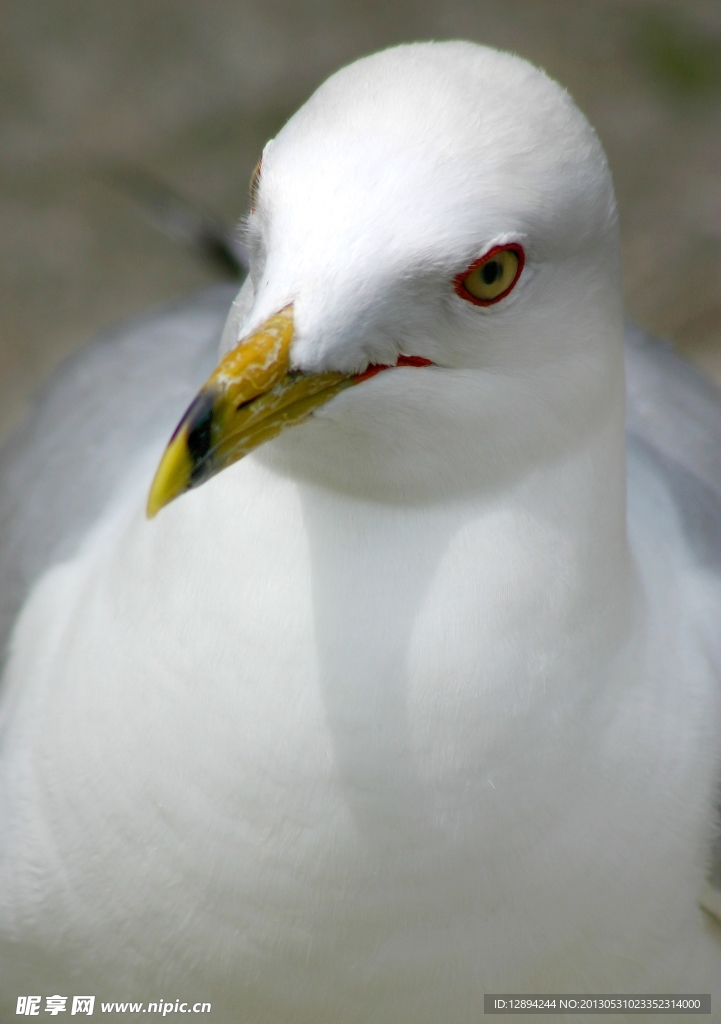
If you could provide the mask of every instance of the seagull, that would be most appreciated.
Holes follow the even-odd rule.
[[[701,901],[712,860],[721,751],[721,400],[667,348],[637,332],[627,341],[628,414],[617,212],[609,169],[597,136],[566,91],[524,60],[470,42],[406,44],[357,61],[329,78],[265,148],[252,182],[246,237],[251,271],[234,301],[226,288],[117,330],[68,365],[3,457],[0,516],[1,623],[8,638],[0,710],[0,989],[8,1015],[27,994],[94,995],[100,1000],[212,1004],[212,1020],[255,1024],[461,1024],[478,1020],[491,993],[711,993],[712,1019],[721,1020],[721,945]]]

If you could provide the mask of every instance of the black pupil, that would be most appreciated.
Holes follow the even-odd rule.
[[[481,277],[485,284],[491,285],[497,281],[502,275],[503,269],[499,261],[495,260],[490,260],[481,267]]]

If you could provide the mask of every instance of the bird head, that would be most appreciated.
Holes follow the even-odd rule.
[[[299,472],[353,490],[395,489],[396,494],[450,487],[453,480],[495,479],[498,467],[527,465],[584,435],[610,405],[622,406],[621,311],[616,207],[608,167],[596,134],[564,90],[522,59],[467,42],[404,45],[360,60],[329,78],[265,148],[252,184],[252,209],[246,225],[251,271],[225,329],[220,362],[182,419],[159,466],[147,506],[150,514],[283,432],[272,457]]]

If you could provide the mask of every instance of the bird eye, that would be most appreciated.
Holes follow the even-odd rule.
[[[454,285],[457,295],[477,305],[490,305],[503,299],[514,287],[524,266],[525,256],[523,248],[516,243],[504,246],[496,246],[455,278]]]
[[[262,163],[262,158],[261,156],[252,173],[249,184],[249,193],[251,205],[251,212],[254,212],[257,203]]]

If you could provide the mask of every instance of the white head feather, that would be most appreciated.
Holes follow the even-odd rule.
[[[608,166],[595,133],[562,88],[521,59],[466,42],[407,45],[360,60],[331,77],[265,148],[256,206],[247,226],[252,260],[251,278],[232,314],[224,336],[224,350],[291,301],[298,329],[291,356],[300,370],[362,371],[370,363],[394,364],[399,353],[425,356],[444,368],[444,372],[387,374],[336,399],[305,432],[283,439],[273,454],[292,449],[295,469],[355,490],[429,495],[481,483],[468,468],[482,466],[486,481],[495,486],[493,465],[510,469],[515,451],[523,467],[586,435],[602,416],[613,415],[621,439],[623,408],[621,296],[616,209]],[[482,309],[460,299],[453,289],[453,278],[496,244],[521,242],[527,263],[514,291],[499,304]],[[330,420],[338,424],[353,450],[329,454],[340,433],[321,429]]]

